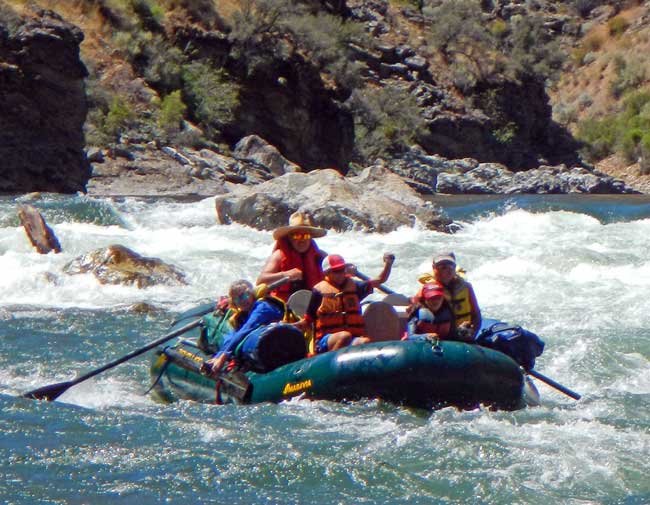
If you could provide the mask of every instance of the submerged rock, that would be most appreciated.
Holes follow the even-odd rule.
[[[402,226],[413,226],[417,223],[427,228],[448,232],[451,221],[440,208],[424,200],[399,177],[382,167],[374,166],[364,170],[357,176],[345,177],[333,169],[320,170],[308,173],[289,173],[258,185],[250,187],[237,186],[232,193],[216,197],[215,204],[219,221],[224,224],[236,222],[260,229],[269,230],[286,224],[290,215],[297,210],[309,212],[319,226],[339,231],[358,229],[373,232],[390,232]]]
[[[136,285],[139,289],[159,284],[168,285],[186,284],[185,275],[175,267],[165,263],[157,258],[144,257],[132,250],[120,245],[110,245],[110,246],[90,252],[68,263],[64,268],[64,272],[71,275],[87,273],[93,273],[101,284],[115,284]]]

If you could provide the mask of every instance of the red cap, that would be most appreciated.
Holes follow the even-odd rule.
[[[345,269],[346,263],[342,256],[335,254],[331,254],[324,259],[322,263],[322,269],[324,272],[331,271],[340,271]]]
[[[423,286],[422,291],[422,297],[425,299],[429,299],[433,298],[437,296],[444,296],[444,288],[440,284],[436,283],[428,283]]]

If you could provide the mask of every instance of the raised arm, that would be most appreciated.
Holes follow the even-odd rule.
[[[393,254],[389,253],[385,253],[383,257],[383,268],[380,274],[375,278],[370,279],[371,285],[375,288],[387,281],[390,275],[395,258]]]

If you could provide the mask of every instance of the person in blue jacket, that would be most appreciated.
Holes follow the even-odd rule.
[[[258,328],[283,319],[284,315],[284,309],[281,302],[266,298],[256,299],[255,289],[251,283],[245,280],[238,280],[231,284],[228,297],[231,305],[237,312],[234,323],[234,330],[224,336],[223,343],[218,352],[214,354],[212,358],[205,362],[210,374],[219,373],[225,363],[234,357],[234,352],[241,342],[252,332]]]

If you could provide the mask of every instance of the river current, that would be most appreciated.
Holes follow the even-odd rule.
[[[0,503],[9,504],[341,504],[650,504],[650,197],[528,196],[488,198],[449,197],[436,199],[463,228],[451,235],[420,229],[403,229],[387,234],[331,233],[317,242],[325,251],[340,253],[367,275],[380,272],[382,252],[394,252],[397,258],[388,286],[409,296],[417,290],[416,276],[429,270],[433,253],[453,249],[474,287],[485,316],[518,323],[539,335],[547,345],[535,369],[583,395],[578,402],[537,381],[543,405],[515,412],[465,411],[447,408],[429,414],[371,400],[346,404],[298,399],[277,405],[215,406],[186,402],[160,405],[144,394],[151,382],[148,371],[152,351],[67,390],[55,403],[23,399],[20,393],[87,372],[161,337],[179,312],[225,292],[230,282],[238,278],[254,279],[272,249],[272,235],[242,226],[216,224],[213,199],[194,202],[49,196],[36,203],[64,247],[61,254],[37,255],[16,218],[19,199],[0,197]],[[186,272],[187,286],[146,288],[100,285],[92,275],[67,276],[63,265],[82,254],[111,244],[122,244],[146,256],[158,257]],[[147,312],[133,310],[142,301],[149,305]]]

